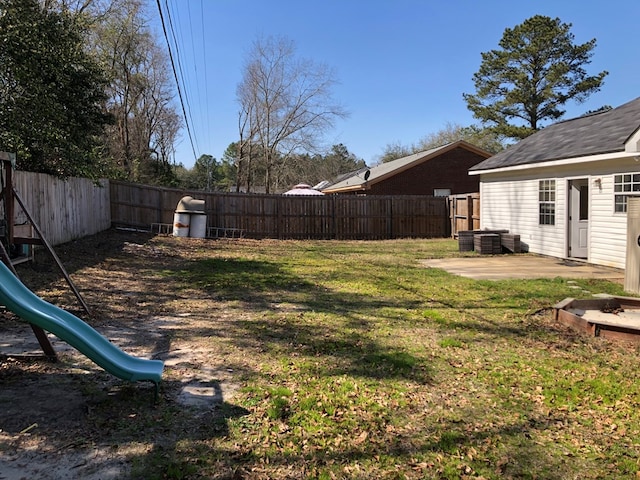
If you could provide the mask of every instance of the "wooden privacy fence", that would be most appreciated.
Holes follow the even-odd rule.
[[[229,194],[197,192],[111,181],[111,218],[114,225],[149,229],[152,224],[172,224],[176,207],[180,199],[186,194],[204,201],[208,227],[242,230],[244,236],[252,238],[308,239],[386,239],[410,237],[419,238],[447,237],[450,233],[446,198],[425,196],[353,196],[349,195],[315,196],[294,196],[247,194]]]
[[[107,180],[103,180],[98,186],[90,180],[82,178],[71,178],[64,180],[45,174],[20,171],[13,171],[13,184],[31,214],[50,244],[55,245],[63,243],[108,229],[111,225],[110,210],[110,194]],[[27,224],[27,216],[16,206],[15,221],[18,226],[22,223]]]
[[[465,194],[453,195],[449,196],[449,216],[451,224],[451,236],[457,238],[459,231],[477,230],[480,229],[480,193],[470,193]]]

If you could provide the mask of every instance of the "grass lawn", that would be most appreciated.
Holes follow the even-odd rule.
[[[460,255],[454,240],[409,240],[366,242],[309,241],[205,241],[188,244],[189,240],[157,236],[146,241],[157,252],[172,252],[171,264],[148,258],[136,273],[141,282],[155,282],[174,294],[172,301],[162,301],[162,311],[199,319],[198,327],[172,331],[170,345],[185,344],[220,354],[240,389],[214,413],[203,414],[178,407],[169,394],[182,375],[180,368],[167,366],[165,391],[158,405],[149,409],[135,385],[127,389],[135,418],[122,424],[110,419],[119,407],[107,399],[94,408],[88,422],[105,422],[109,442],[133,443],[134,431],[145,431],[146,453],[133,460],[134,478],[361,479],[477,478],[600,479],[638,478],[640,474],[640,361],[635,347],[582,336],[553,323],[551,306],[566,297],[576,297],[576,285],[588,292],[622,294],[621,286],[606,281],[561,279],[493,281],[474,281],[420,266],[419,260]],[[118,268],[116,257],[107,260],[112,270]],[[82,278],[82,268],[73,274]]]

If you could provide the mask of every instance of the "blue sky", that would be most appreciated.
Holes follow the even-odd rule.
[[[504,31],[537,14],[549,16],[571,24],[576,44],[595,38],[597,43],[588,72],[593,75],[605,69],[609,72],[602,89],[583,104],[568,103],[565,120],[605,105],[618,106],[640,96],[640,36],[637,32],[640,4],[639,0],[614,0],[595,2],[572,0],[451,0],[447,1],[407,0],[318,0],[314,2],[282,0],[162,0],[162,6],[168,5],[178,44],[178,57],[196,157],[207,153],[219,159],[229,144],[238,138],[236,88],[242,77],[242,64],[254,41],[261,36],[285,36],[295,42],[297,55],[334,68],[338,82],[333,90],[334,96],[350,113],[325,139],[327,145],[342,143],[355,155],[373,166],[388,144],[410,145],[454,122],[464,126],[477,123],[465,106],[462,93],[474,93],[472,77],[481,64],[481,52],[496,49]],[[190,168],[195,160],[193,150],[185,129],[176,151],[176,161]],[[150,1],[151,22],[159,22],[156,2]]]

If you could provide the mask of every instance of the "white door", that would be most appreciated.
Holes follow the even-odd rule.
[[[569,181],[569,257],[578,258],[587,258],[588,254],[588,234],[589,212],[589,202],[588,179],[577,179]]]

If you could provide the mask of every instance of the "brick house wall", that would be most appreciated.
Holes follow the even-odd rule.
[[[479,175],[468,175],[468,169],[486,159],[486,157],[461,147],[458,147],[404,171],[396,173],[388,178],[371,185],[364,193],[368,195],[434,195],[435,189],[450,189],[451,194],[479,192]]]

